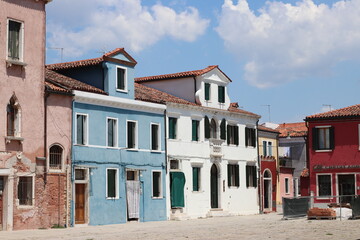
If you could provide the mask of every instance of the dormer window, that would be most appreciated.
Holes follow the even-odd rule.
[[[11,61],[15,61],[20,62],[22,61],[23,41],[23,23],[21,22],[9,19],[8,22],[8,40],[7,59]]]
[[[205,99],[206,101],[210,100],[210,91],[211,87],[210,83],[205,83]]]
[[[225,103],[225,87],[223,86],[218,86],[218,102],[221,103]]]
[[[127,83],[126,78],[127,80],[126,74],[126,70],[125,68],[117,67],[117,90],[122,91],[126,91],[127,89]]]

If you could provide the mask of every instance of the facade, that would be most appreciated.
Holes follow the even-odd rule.
[[[315,115],[307,116],[305,120],[308,124],[309,134],[308,141],[309,161],[310,191],[312,195],[316,196],[315,202],[319,203],[340,202],[341,199],[330,196],[349,195],[358,195],[360,192],[359,188],[360,184],[360,151],[360,104]],[[349,203],[352,197],[343,197],[341,200],[344,203]]]
[[[260,171],[261,175],[260,180],[259,192],[261,199],[261,212],[269,212],[276,211],[277,186],[279,181],[278,176],[279,165],[278,164],[279,161],[278,156],[278,140],[279,132],[271,128],[269,128],[259,125],[258,128],[258,139],[259,149],[260,167]]]
[[[228,85],[232,81],[216,66],[210,66],[205,69],[164,75],[136,78],[137,86],[139,90],[138,98],[147,101],[162,103],[166,105],[167,144],[168,196],[168,219],[183,219],[225,215],[254,214],[259,212],[257,180],[258,175],[256,133],[257,122],[260,116],[240,109],[236,103],[231,104],[227,91]]]
[[[121,47],[98,58],[73,62],[48,65],[47,69],[55,72],[65,79],[78,81],[87,85],[87,91],[75,84],[71,86],[74,95],[72,108],[73,112],[72,119],[73,124],[72,139],[72,182],[71,225],[83,224],[96,225],[123,223],[129,221],[153,221],[166,219],[166,190],[165,177],[166,177],[164,116],[165,106],[159,104],[143,102],[134,99],[135,92],[133,75],[136,61]]]
[[[51,157],[49,151],[50,145],[57,142],[52,136],[46,139],[48,132],[46,128],[46,113],[44,87],[45,32],[45,4],[50,1],[37,1],[33,0],[23,1],[8,0],[0,2],[0,49],[0,107],[4,113],[0,115],[0,122],[3,123],[0,127],[4,141],[0,141],[0,230],[43,228],[65,224],[65,206],[64,199],[66,178],[64,174],[65,165],[56,175],[48,166]]]

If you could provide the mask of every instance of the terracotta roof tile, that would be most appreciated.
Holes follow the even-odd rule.
[[[233,112],[240,113],[252,116],[259,118],[261,117],[260,115],[247,111],[246,111],[242,109],[237,108],[230,105],[230,108],[229,106],[228,111]]]
[[[276,128],[280,133],[279,137],[289,137],[287,136],[294,137],[299,137],[306,136],[307,134],[307,128],[305,122],[298,122],[296,123],[286,123],[278,124],[280,125]]]
[[[45,80],[47,84],[47,86],[52,87],[57,86],[56,90],[60,90],[59,88],[67,89],[68,91],[72,90],[76,90],[90,92],[102,94],[107,95],[107,93],[102,90],[90,85],[84,83],[69,77],[63,75],[48,69],[45,69]]]
[[[259,130],[270,132],[276,133],[280,133],[278,130],[270,128],[260,125],[258,127]]]
[[[53,64],[46,65],[46,69],[47,68],[51,70],[58,70],[74,68],[80,67],[91,66],[99,64],[104,61],[116,61],[123,64],[128,63],[132,65],[136,65],[137,62],[123,49],[125,48],[118,48],[114,50],[104,54],[103,56],[96,58],[82,60],[76,61],[68,62]],[[130,58],[130,62],[125,61],[116,59],[114,59],[111,57],[119,53],[120,53],[124,54],[129,60]]]
[[[216,68],[217,68],[231,81],[231,80],[225,73],[221,71],[218,67],[218,65],[212,65],[200,70],[187,71],[169,74],[159,75],[143,77],[135,78],[135,81],[139,83],[144,82],[160,80],[175,79],[179,78],[194,77],[202,75]]]
[[[65,87],[59,86],[54,84],[50,82],[45,82],[45,86],[46,90],[50,91],[63,93],[67,93],[71,94],[71,90],[70,90]]]
[[[360,117],[360,104],[356,104],[358,105],[355,105],[343,108],[330,111],[322,113],[316,114],[309,116],[306,117],[306,120],[315,120],[328,119],[337,118]]]
[[[147,86],[136,83],[135,84],[135,99],[143,101],[165,104],[168,102],[190,105],[194,105],[198,106],[197,104],[190,102],[172,95],[158,90]]]

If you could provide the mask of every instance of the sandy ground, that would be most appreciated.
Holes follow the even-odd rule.
[[[34,240],[43,239],[73,239],[78,240],[121,239],[131,240],[132,239],[154,239],[158,240],[167,239],[202,239],[206,240],[215,239],[313,239],[360,239],[360,220],[308,220],[305,218],[290,220],[282,220],[282,214],[272,213],[271,214],[244,216],[220,217],[192,220],[137,223],[132,222],[124,224],[101,226],[91,226],[62,229],[34,230],[30,230],[7,232],[0,232],[0,239],[30,239]]]

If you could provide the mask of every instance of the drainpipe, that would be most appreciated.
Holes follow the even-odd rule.
[[[46,92],[46,90],[45,89],[44,96],[44,156],[45,160],[44,167],[44,189],[47,182],[47,170],[48,172],[47,165],[47,100],[50,95],[50,94]]]
[[[259,153],[259,141],[258,130],[258,126],[259,120],[257,120],[256,125],[257,137],[256,135],[257,141],[257,150],[258,166],[258,173],[259,177],[258,180],[259,192],[258,190],[259,196],[259,210],[260,214],[263,214],[262,205],[262,192],[261,169],[261,161]]]

